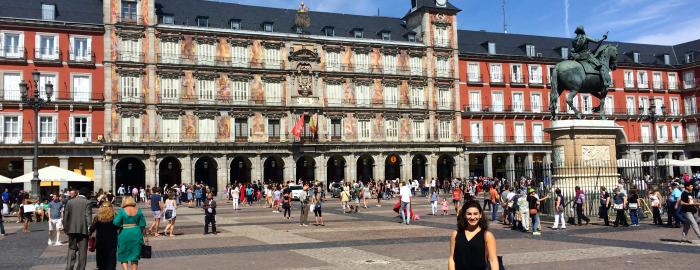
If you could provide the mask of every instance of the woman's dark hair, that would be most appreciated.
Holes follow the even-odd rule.
[[[481,206],[478,201],[474,200],[466,200],[459,212],[457,218],[457,226],[460,231],[466,230],[468,226],[468,222],[466,218],[466,210],[469,208],[477,208],[481,216],[480,221],[479,219],[478,226],[484,231],[488,229],[488,222],[484,215],[483,210]]]

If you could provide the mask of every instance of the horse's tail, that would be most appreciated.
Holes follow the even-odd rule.
[[[550,112],[553,118],[556,116],[557,102],[558,97],[559,99],[558,82],[558,76],[559,66],[557,63],[552,70],[550,85],[551,89],[550,96]]]

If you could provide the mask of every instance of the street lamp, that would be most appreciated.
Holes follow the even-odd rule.
[[[34,129],[33,162],[33,177],[31,181],[31,191],[33,196],[39,196],[39,185],[40,183],[38,169],[38,156],[39,132],[39,110],[45,105],[50,102],[53,92],[53,84],[48,81],[44,87],[46,96],[44,100],[41,96],[39,89],[40,72],[36,71],[32,71],[32,80],[29,84],[23,80],[19,84],[21,95],[22,103],[31,107],[35,115]],[[32,84],[34,89],[32,94],[28,93]]]
[[[653,176],[655,181],[658,181],[659,176],[658,175],[658,153],[657,130],[656,123],[659,116],[665,116],[665,105],[661,104],[660,109],[661,109],[660,114],[657,114],[656,107],[656,102],[653,102],[650,106],[647,113],[642,105],[639,107],[639,111],[641,120],[647,120],[651,122],[652,124],[653,135],[652,133],[653,141],[654,160],[653,171]]]

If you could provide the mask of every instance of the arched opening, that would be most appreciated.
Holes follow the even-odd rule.
[[[493,155],[493,159],[492,168],[493,176],[499,178],[507,178],[507,169],[506,165],[508,156],[508,154],[495,154]]]
[[[385,161],[385,173],[384,178],[385,180],[389,180],[400,179],[401,175],[401,165],[402,161],[400,157],[396,154],[392,154],[387,157]]]
[[[251,164],[250,160],[246,157],[242,156],[238,156],[233,159],[230,165],[230,179],[231,183],[252,183],[251,174]]]
[[[171,186],[174,184],[181,185],[181,165],[178,159],[173,157],[166,157],[160,162],[159,169],[159,186],[162,187],[166,185]]]
[[[304,182],[313,182],[315,179],[315,169],[316,165],[314,159],[308,156],[303,156],[297,160],[296,165],[296,180],[300,180]]]
[[[213,158],[209,157],[200,157],[195,164],[195,183],[201,183],[209,186],[212,191],[216,192],[217,188],[217,163]]]
[[[120,160],[116,165],[115,172],[115,184],[113,192],[117,193],[116,192],[122,184],[128,190],[134,187],[145,188],[145,165],[139,159],[133,158],[125,158]]]
[[[455,162],[454,158],[448,155],[443,155],[438,159],[437,170],[437,174],[438,180],[443,181],[447,179],[451,179],[455,176],[453,174]]]
[[[412,179],[417,180],[421,179],[421,178],[425,179],[425,176],[427,160],[425,156],[421,154],[417,154],[419,155],[415,155],[412,161]]]
[[[357,175],[358,179],[356,180],[359,180],[366,184],[371,180],[373,180],[374,159],[369,155],[365,154],[365,155],[360,156],[357,161]]]
[[[279,183],[279,184],[283,183],[284,178],[283,174],[284,166],[285,166],[284,162],[280,157],[276,156],[270,156],[265,160],[264,164],[264,168],[263,175],[265,183]]]
[[[330,184],[334,182],[343,182],[345,178],[345,169],[346,163],[345,159],[341,156],[334,156],[329,158],[327,162],[327,184],[331,185]]]
[[[485,176],[484,163],[485,159],[485,155],[483,154],[469,154],[469,175],[470,177],[474,177]]]

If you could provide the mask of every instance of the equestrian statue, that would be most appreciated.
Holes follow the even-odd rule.
[[[573,100],[578,93],[589,93],[599,99],[599,106],[593,108],[593,112],[600,112],[601,119],[606,119],[604,107],[606,95],[611,84],[610,71],[616,69],[616,59],[618,50],[616,45],[601,45],[607,38],[607,32],[600,41],[587,36],[582,25],[575,30],[576,36],[572,42],[572,53],[569,60],[559,62],[554,68],[551,75],[550,111],[553,117],[556,117],[558,99],[565,89],[570,91],[566,97],[566,102],[573,111],[578,119],[582,119],[582,113],[573,105]],[[594,51],[590,51],[588,47],[588,43],[597,43],[598,45]]]

